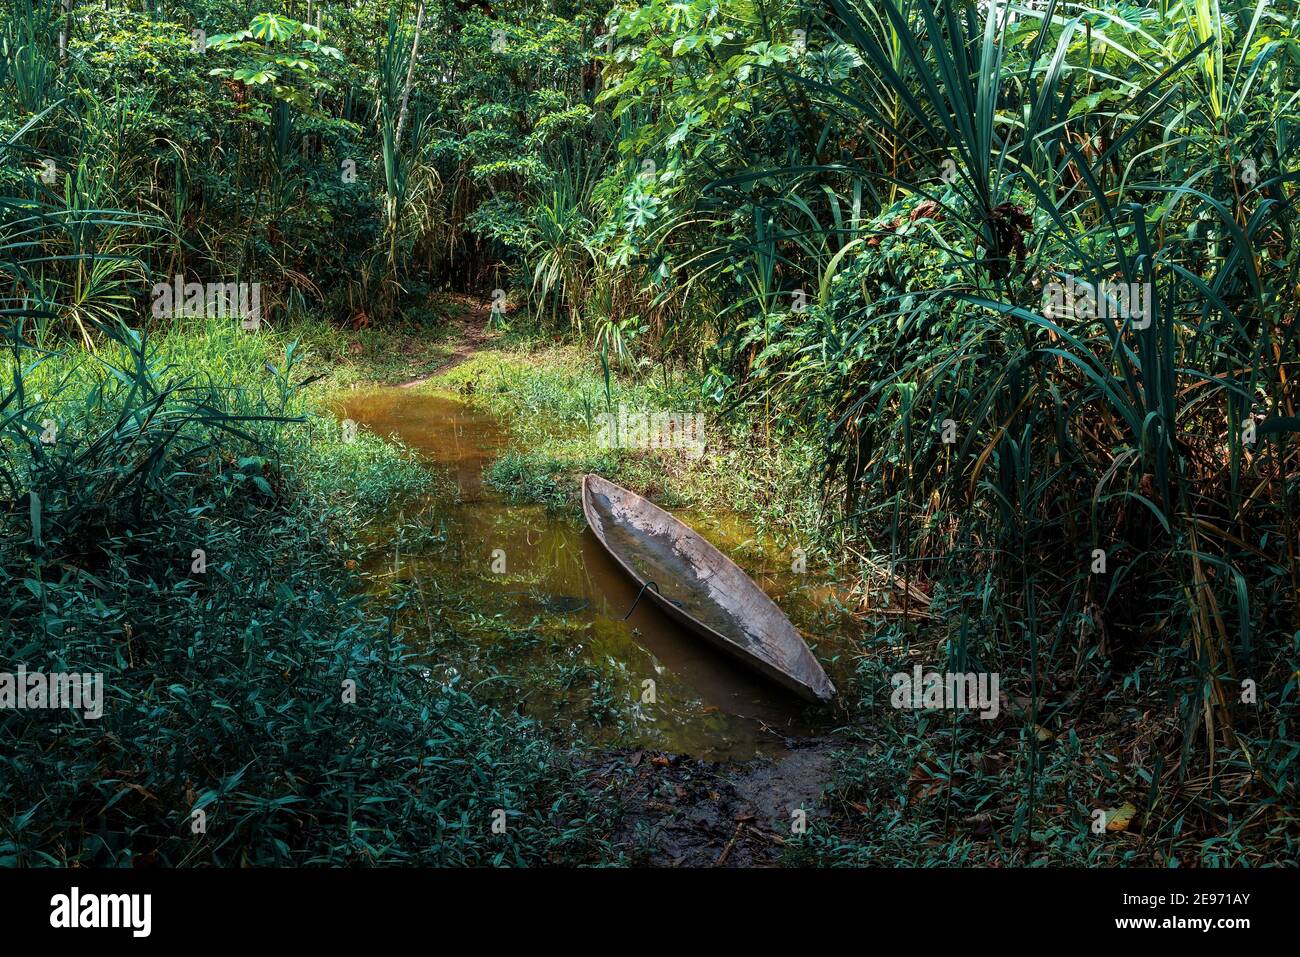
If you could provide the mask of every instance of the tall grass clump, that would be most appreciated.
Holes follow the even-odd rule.
[[[925,0],[872,7],[831,0],[816,42],[849,46],[862,67],[844,81],[828,82],[795,65],[773,68],[821,110],[823,128],[873,131],[834,159],[764,172],[785,194],[769,201],[775,240],[736,247],[793,287],[811,274],[787,268],[794,249],[829,239],[835,255],[815,261],[808,310],[743,322],[725,370],[751,397],[749,409],[778,408],[822,435],[827,493],[840,498],[844,519],[888,564],[904,595],[918,588],[932,631],[905,633],[916,654],[958,670],[998,671],[1018,711],[1019,733],[999,785],[1022,796],[993,815],[1018,848],[1032,847],[1061,822],[1048,808],[1068,808],[1067,835],[1087,835],[1090,809],[1135,803],[1148,830],[1141,854],[1162,864],[1181,856],[1181,834],[1216,835],[1250,803],[1261,810],[1203,858],[1240,863],[1293,846],[1296,736],[1292,720],[1300,627],[1295,370],[1298,160],[1290,138],[1300,113],[1292,19],[1262,3],[1180,4],[1140,9],[1049,2],[1045,8]],[[848,225],[833,212],[865,187],[879,212]],[[1066,732],[1082,737],[1074,763],[1054,761],[1052,740]],[[952,728],[961,752],[980,746],[978,732]],[[968,788],[966,812],[986,811],[987,791]],[[758,178],[752,173],[716,183],[720,195]],[[950,800],[961,773],[946,771]]]

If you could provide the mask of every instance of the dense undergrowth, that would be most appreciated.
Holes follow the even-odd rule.
[[[6,711],[0,724],[0,806],[6,808],[0,858],[6,864],[236,864],[529,863],[583,860],[594,851],[594,809],[584,803],[564,757],[529,724],[487,708],[418,658],[391,626],[402,596],[380,605],[365,601],[344,561],[353,533],[394,496],[422,489],[429,476],[404,453],[363,433],[347,442],[333,420],[310,416],[294,383],[293,350],[276,367],[233,326],[186,329],[160,347],[122,329],[109,332],[95,356],[49,354],[11,341],[4,380],[3,482],[11,501],[0,530],[0,587],[9,598],[0,649],[7,670],[103,674],[104,699],[98,720],[65,710]],[[40,421],[58,422],[55,441],[42,443]],[[493,832],[495,810],[505,811],[506,833]]]

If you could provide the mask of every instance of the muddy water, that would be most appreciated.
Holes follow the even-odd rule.
[[[542,506],[510,504],[484,484],[483,469],[509,447],[509,432],[493,416],[450,398],[397,389],[345,394],[337,401],[337,413],[382,436],[397,435],[455,483],[455,494],[394,504],[408,525],[414,521],[437,531],[432,544],[378,556],[369,569],[378,584],[396,577],[432,584],[442,593],[466,597],[481,616],[547,635],[548,640],[508,652],[506,665],[513,674],[558,665],[569,674],[598,673],[624,719],[612,723],[576,716],[562,707],[570,691],[534,681],[518,708],[544,721],[573,721],[586,739],[634,747],[660,748],[715,761],[783,753],[788,739],[823,733],[835,725],[833,711],[810,707],[683,630],[645,599],[625,621],[638,590],[587,529],[575,504],[572,516],[549,512]],[[811,576],[790,573],[787,559],[735,515],[681,510],[675,513],[731,557],[777,601],[811,642],[833,680],[842,685],[848,654],[837,664],[827,659],[847,650],[848,621],[818,599],[826,590]],[[646,679],[654,680],[654,703],[642,702]]]

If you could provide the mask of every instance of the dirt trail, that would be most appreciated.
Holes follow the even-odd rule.
[[[460,334],[452,348],[450,356],[434,370],[409,381],[400,384],[399,388],[412,388],[418,386],[464,362],[487,343],[496,337],[497,333],[488,328],[491,317],[491,302],[464,295],[456,300],[467,309],[466,313],[452,320],[460,327]]]

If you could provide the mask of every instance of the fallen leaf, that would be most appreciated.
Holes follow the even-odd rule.
[[[1107,831],[1118,832],[1126,831],[1137,812],[1136,808],[1131,802],[1126,802],[1117,809],[1107,811],[1107,822],[1106,827]]]
[[[914,768],[909,780],[909,802],[914,803],[921,802],[942,791],[943,782],[935,778],[923,764],[918,764]]]

